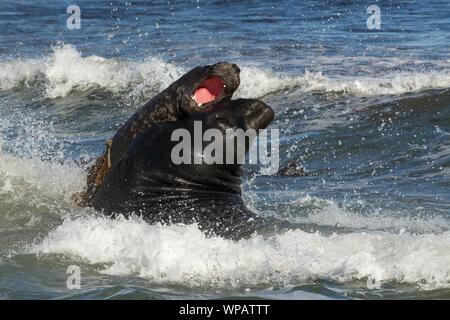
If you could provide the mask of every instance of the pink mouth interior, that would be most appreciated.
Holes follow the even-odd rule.
[[[199,104],[203,104],[211,102],[218,98],[224,87],[223,81],[218,77],[214,76],[203,81],[198,87],[195,91],[195,101]]]

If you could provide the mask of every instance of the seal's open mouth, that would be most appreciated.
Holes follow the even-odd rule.
[[[213,76],[201,82],[195,91],[192,99],[196,102],[199,107],[205,107],[212,102],[216,101],[220,96],[225,87],[224,82],[218,76]]]

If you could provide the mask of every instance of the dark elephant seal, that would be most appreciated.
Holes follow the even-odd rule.
[[[100,186],[110,170],[119,160],[126,149],[135,138],[153,124],[184,119],[216,103],[229,101],[240,83],[239,74],[240,70],[237,65],[225,62],[221,62],[213,65],[196,67],[176,81],[163,91],[149,101],[134,113],[116,133],[111,141],[107,141],[107,149],[96,161],[89,171],[85,190],[76,198],[75,202],[84,205],[89,205],[92,197]]]
[[[184,120],[153,125],[135,139],[109,174],[93,198],[92,203],[94,208],[108,215],[123,214],[127,216],[133,213],[142,216],[148,223],[197,223],[200,229],[208,234],[222,236],[226,238],[237,239],[248,236],[258,229],[263,220],[247,209],[241,197],[241,165],[237,163],[236,158],[230,163],[194,164],[194,138],[195,126],[201,121],[203,132],[209,129],[218,129],[224,150],[224,158],[232,147],[236,156],[237,139],[235,139],[229,150],[226,146],[226,130],[239,128],[245,130],[250,129],[259,130],[265,128],[275,116],[273,110],[261,101],[248,99],[239,99],[233,101],[216,104],[204,111]],[[191,133],[191,161],[187,164],[174,164],[172,154],[173,149],[180,142],[171,140],[173,132],[178,129],[184,129]],[[246,139],[245,152],[248,152],[249,144]],[[202,150],[210,143],[203,141]]]

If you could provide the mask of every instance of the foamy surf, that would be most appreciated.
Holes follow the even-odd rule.
[[[86,175],[84,170],[68,157],[66,141],[58,137],[52,122],[36,118],[39,113],[25,112],[20,108],[8,108],[8,105],[0,105],[4,116],[0,120],[0,234],[8,234],[12,230],[16,230],[13,236],[6,236],[0,251],[14,254],[21,251],[24,243],[37,238],[42,230],[47,233],[46,228],[60,224],[63,218],[74,213],[73,195],[81,191],[85,185]],[[76,213],[85,214],[90,210],[78,208]]]
[[[413,235],[409,233],[359,232],[326,236],[319,233],[310,233],[300,230],[294,230],[265,239],[259,236],[254,236],[248,240],[232,241],[219,238],[208,238],[194,225],[177,225],[171,226],[149,225],[139,219],[125,220],[112,220],[95,216],[75,219],[66,219],[64,223],[51,232],[43,242],[30,248],[31,253],[42,254],[59,253],[81,257],[91,263],[104,263],[102,273],[119,276],[136,275],[158,282],[197,286],[211,285],[221,287],[234,287],[257,285],[261,283],[283,285],[299,283],[313,279],[325,279],[341,282],[370,279],[381,284],[389,282],[407,283],[417,285],[424,289],[446,288],[450,286],[450,233]]]
[[[23,85],[30,86],[37,80],[41,79],[44,85],[45,95],[50,98],[64,97],[73,90],[88,90],[94,88],[100,88],[115,93],[120,93],[124,91],[134,91],[134,93],[145,93],[149,90],[161,91],[183,74],[183,69],[163,62],[156,58],[150,58],[142,62],[133,62],[115,59],[109,59],[94,55],[85,57],[72,45],[62,45],[54,48],[52,55],[38,59],[24,59],[8,61],[0,61],[0,69],[5,70],[0,77],[0,89],[7,90]]]
[[[290,221],[294,221],[298,223],[314,224],[320,226],[328,226],[342,228],[351,228],[353,231],[359,229],[363,231],[386,231],[398,233],[408,232],[421,234],[430,233],[435,233],[437,234],[450,231],[450,222],[442,216],[436,215],[431,215],[416,208],[417,213],[411,212],[399,212],[377,209],[370,210],[364,201],[359,201],[359,204],[367,208],[365,214],[353,212],[343,205],[340,206],[332,201],[306,195],[289,203],[289,207],[293,210],[297,207],[301,207],[309,204],[315,208],[308,211],[307,216],[295,217],[289,217]]]
[[[9,195],[11,201],[16,201],[23,197],[25,201],[27,196],[29,196],[29,192],[35,193],[39,192],[45,194],[62,198],[69,202],[72,195],[79,191],[83,188],[85,181],[85,174],[82,169],[78,167],[74,164],[70,165],[65,165],[58,163],[53,163],[31,158],[26,159],[0,153],[0,194],[5,194]]]
[[[109,91],[114,94],[126,94],[130,96],[150,96],[164,89],[188,70],[187,68],[167,63],[156,57],[150,57],[143,61],[136,62],[102,57],[94,55],[84,57],[73,45],[62,45],[54,48],[52,55],[37,59],[0,60],[0,90],[8,90],[23,86],[30,87],[42,85],[46,97],[51,98],[65,97],[74,90],[84,91],[97,88]],[[277,73],[263,67],[247,65],[244,61],[241,65],[241,85],[236,94],[237,97],[260,97],[283,90],[298,89],[304,92],[335,92],[360,96],[387,95],[393,95],[429,89],[450,88],[450,69],[442,67],[442,61],[436,64],[440,71],[406,72],[397,72],[380,75],[368,73],[367,76],[351,76],[327,75],[320,72],[312,72],[305,70],[304,74],[297,75]]]
[[[26,198],[30,193],[25,191],[31,189],[34,194],[38,191],[53,196],[61,197],[67,200],[76,192],[83,188],[85,181],[85,174],[82,168],[76,165],[74,161],[67,158],[67,153],[65,143],[59,139],[53,131],[53,126],[51,122],[36,119],[35,115],[22,113],[19,109],[13,109],[7,115],[0,119],[0,193],[6,193],[13,199]],[[8,136],[6,140],[2,135]]]

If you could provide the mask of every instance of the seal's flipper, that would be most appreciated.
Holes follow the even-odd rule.
[[[76,204],[83,205],[89,205],[92,197],[105,179],[111,168],[110,153],[112,141],[108,139],[105,144],[107,149],[96,161],[91,167],[88,174],[86,184],[85,190],[76,196],[74,200]]]

